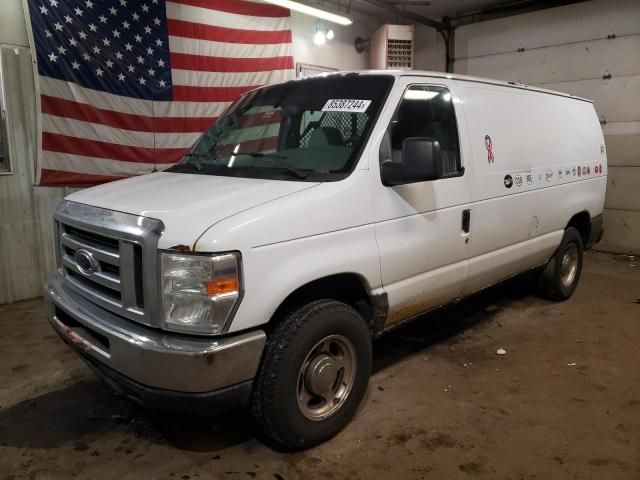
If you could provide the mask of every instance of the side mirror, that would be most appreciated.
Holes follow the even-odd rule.
[[[394,186],[404,184],[403,177],[404,170],[402,163],[393,162],[392,160],[388,159],[383,161],[380,165],[381,171],[381,176],[383,185],[388,186]]]
[[[392,186],[419,182],[437,179],[442,177],[441,149],[438,141],[430,138],[420,137],[411,137],[404,140],[402,146],[402,159],[401,163],[390,160],[384,160],[381,164],[381,173],[383,184],[387,186]]]

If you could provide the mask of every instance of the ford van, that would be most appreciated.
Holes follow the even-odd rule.
[[[161,172],[122,180],[73,193],[60,204],[55,215],[58,269],[44,289],[54,330],[118,392],[147,406],[215,414],[231,406],[248,406],[258,426],[275,444],[291,449],[309,448],[334,436],[351,420],[364,396],[372,367],[372,341],[394,327],[525,271],[537,274],[539,294],[559,302],[572,296],[580,278],[584,250],[600,239],[608,164],[603,135],[593,104],[582,98],[518,84],[432,72],[363,71],[330,74],[263,87],[241,95],[199,139],[181,162]]]

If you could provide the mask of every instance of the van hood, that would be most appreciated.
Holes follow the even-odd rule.
[[[177,245],[184,245],[193,249],[197,240],[202,233],[217,222],[257,206],[319,185],[319,183],[190,174],[159,172],[114,182],[79,191],[68,196],[66,200],[103,208],[158,219],[164,223],[165,229],[159,243],[159,248],[167,249]]]

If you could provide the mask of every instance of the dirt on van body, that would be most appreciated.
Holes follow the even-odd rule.
[[[640,259],[588,252],[582,279],[574,298],[559,304],[535,298],[526,277],[510,281],[398,330],[375,344],[375,370],[365,402],[351,425],[334,440],[303,453],[276,452],[258,439],[247,412],[242,410],[211,419],[146,411],[114,396],[56,336],[46,322],[40,299],[0,307],[0,479],[273,479],[375,479],[384,478],[435,479],[640,479]]]

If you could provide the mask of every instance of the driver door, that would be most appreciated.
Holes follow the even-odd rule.
[[[386,326],[402,321],[461,296],[467,278],[470,234],[469,216],[471,208],[473,183],[471,179],[470,154],[463,149],[457,125],[462,124],[462,111],[455,95],[455,81],[435,79],[429,82],[419,77],[401,77],[398,81],[402,87],[394,91],[396,108],[390,116],[386,113],[388,129],[381,138],[379,151],[374,148],[370,160],[371,170],[377,170],[378,179],[374,179],[374,203],[376,234],[379,249],[382,282],[388,295],[389,313]],[[395,162],[402,162],[402,141],[413,137],[430,138],[439,142],[442,154],[443,174],[439,179],[389,187],[384,186],[379,176],[379,162],[390,159]]]

